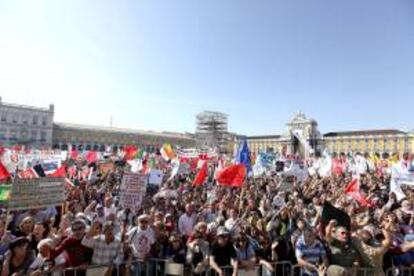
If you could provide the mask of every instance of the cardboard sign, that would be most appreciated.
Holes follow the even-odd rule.
[[[18,179],[13,183],[11,197],[8,203],[8,209],[12,211],[19,210],[27,210],[47,207],[53,205],[60,205],[65,201],[64,188],[64,178],[40,178],[38,179]]]
[[[135,173],[125,173],[123,177],[120,189],[120,203],[123,208],[128,208],[134,211],[138,211],[140,208],[144,197],[146,192],[148,181],[148,175],[142,175]]]
[[[162,171],[160,170],[151,170],[149,174],[149,184],[158,185],[158,186],[162,184],[163,176],[164,175]]]
[[[99,169],[99,173],[101,173],[103,175],[108,174],[106,173],[114,172],[114,163],[112,162],[107,162],[103,163],[99,163],[98,167]]]

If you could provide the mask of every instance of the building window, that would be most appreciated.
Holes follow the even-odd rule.
[[[13,129],[11,130],[10,131],[10,137],[9,137],[11,141],[13,141],[17,140],[17,130]]]
[[[17,114],[13,114],[12,117],[12,123],[13,123],[17,124],[18,122],[18,115]]]
[[[404,138],[404,152],[408,152],[409,150],[409,142],[407,138]]]
[[[27,125],[28,123],[28,116],[27,115],[23,115],[22,118],[22,124]]]
[[[21,138],[25,140],[28,139],[29,132],[25,129],[21,130],[20,134]]]
[[[42,117],[42,125],[45,126],[47,125],[47,118],[46,117]]]
[[[2,114],[1,112],[1,122],[6,122],[7,120],[7,113],[3,112]]]
[[[33,130],[31,133],[31,137],[32,141],[37,141],[37,137],[38,135],[37,131]]]
[[[34,114],[32,122],[34,126],[35,125],[38,125],[38,117],[39,116],[35,115]]]
[[[5,140],[6,138],[6,130],[0,130],[0,140]]]
[[[41,134],[41,142],[45,142],[46,140],[46,136],[47,136],[46,132],[42,131]]]

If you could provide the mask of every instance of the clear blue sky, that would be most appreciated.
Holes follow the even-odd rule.
[[[56,103],[56,121],[109,125],[109,119],[112,114],[115,126],[168,131],[194,131],[195,114],[206,109],[229,113],[230,130],[243,134],[277,134],[285,130],[285,124],[295,111],[301,111],[317,120],[321,131],[379,128],[391,128],[414,129],[414,0],[261,0],[234,0],[92,1],[10,1],[0,1],[0,94],[4,101],[43,106]]]

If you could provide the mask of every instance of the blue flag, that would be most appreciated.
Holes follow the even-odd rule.
[[[247,173],[251,172],[252,168],[251,167],[250,154],[247,142],[246,140],[243,140],[239,148],[236,158],[236,162],[240,164],[244,164],[246,167],[246,169]]]

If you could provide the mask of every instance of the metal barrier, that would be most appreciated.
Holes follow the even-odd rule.
[[[356,275],[359,276],[376,276],[378,275],[378,271],[372,268],[358,268],[356,271]]]
[[[386,276],[414,276],[414,266],[413,268],[409,267],[393,267],[389,269],[388,269],[386,273]]]
[[[192,271],[192,267],[187,265],[174,263],[167,260],[157,259],[151,259],[149,260],[135,261],[131,263],[127,263],[116,266],[103,266],[91,265],[86,269],[72,268],[68,268],[56,273],[62,276],[145,276],[149,275],[154,276],[165,276],[169,275],[174,276],[190,276],[195,274]],[[271,263],[273,272],[265,266],[257,266],[255,270],[250,271],[240,270],[238,275],[245,276],[249,276],[253,275],[262,276],[298,276],[307,275],[303,270],[301,266],[297,265],[293,266],[291,262],[287,261],[281,262]],[[392,267],[386,271],[385,276],[414,276],[414,268],[406,267]],[[358,268],[356,272],[352,272],[351,275],[362,276],[378,276],[374,269],[366,268]],[[209,268],[197,275],[208,276],[216,276],[217,274],[213,269]],[[221,268],[226,276],[232,274],[232,267],[229,266]]]
[[[293,267],[291,262],[287,261],[283,261],[281,262],[271,263],[273,271],[269,270],[266,266],[262,265],[260,268],[260,275],[263,276],[291,276],[293,271]]]
[[[306,273],[306,272],[303,267],[299,265],[294,265],[296,266],[292,266],[292,270],[291,275],[294,276],[307,276],[311,274]]]

